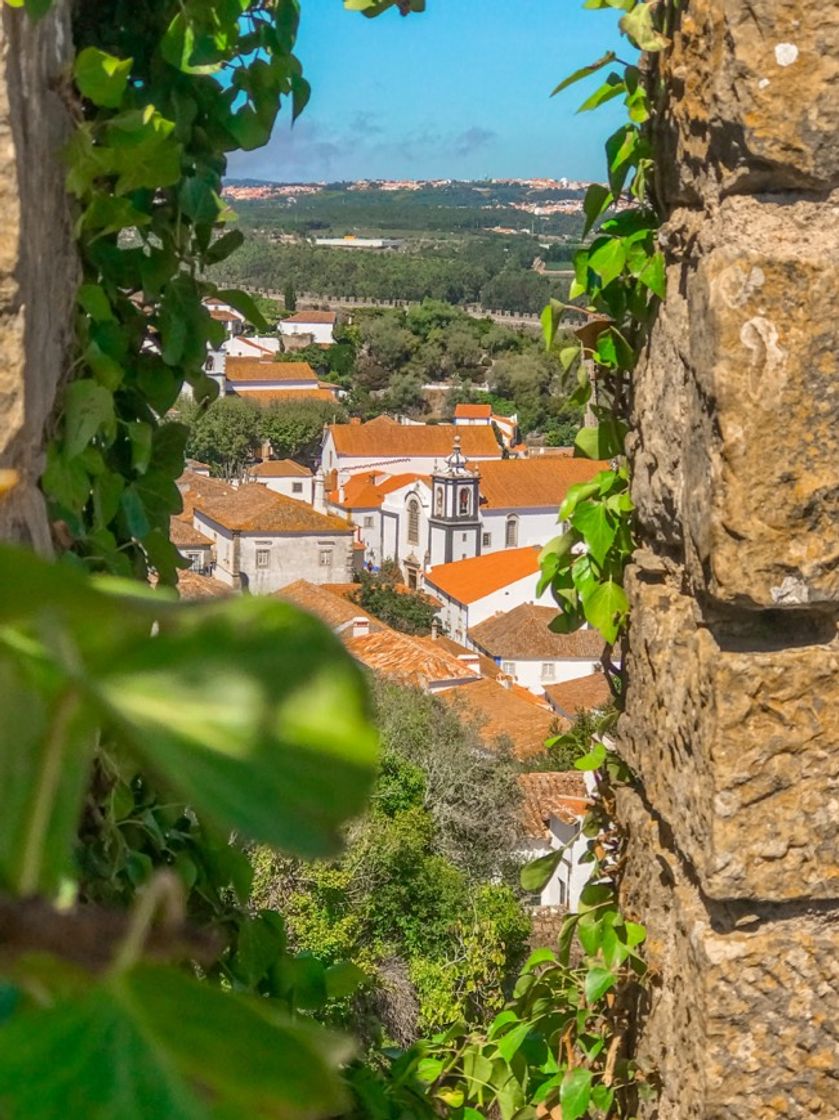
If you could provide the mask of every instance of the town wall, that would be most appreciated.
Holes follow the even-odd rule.
[[[47,17],[37,24],[4,4],[0,5],[0,202],[3,218],[0,228],[0,469],[16,472],[18,482],[0,505],[0,539],[17,539],[45,552],[51,552],[51,540],[44,501],[36,485],[44,467],[43,436],[54,410],[57,391],[67,369],[78,264],[71,236],[70,206],[64,189],[65,167],[56,156],[69,138],[70,116],[62,93],[65,69],[70,58],[69,3],[60,0]]]
[[[662,62],[668,95],[658,127],[659,190],[669,216],[661,235],[668,258],[668,292],[636,381],[630,450],[640,546],[627,582],[631,605],[627,706],[619,728],[620,747],[641,780],[640,792],[622,792],[619,808],[629,838],[622,897],[625,911],[647,923],[653,984],[638,1039],[639,1062],[660,1075],[663,1093],[640,1114],[662,1120],[839,1117],[839,642],[839,375],[836,312],[839,288],[839,7],[786,0],[692,0],[682,8],[673,48]]]

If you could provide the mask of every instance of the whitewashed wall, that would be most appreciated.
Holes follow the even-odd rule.
[[[279,330],[282,335],[312,335],[315,344],[333,345],[334,341],[333,325],[329,323],[322,323],[288,322],[282,319],[279,324]]]
[[[292,477],[258,478],[257,482],[272,491],[305,503],[311,505],[313,501],[314,479],[310,477]]]
[[[506,526],[508,517],[513,516],[518,519],[518,529],[517,548],[532,545],[544,545],[563,531],[557,521],[557,509],[546,509],[544,507],[509,510],[494,510],[481,509],[482,534],[490,534],[491,540],[489,545],[482,543],[482,553],[492,553],[506,549]]]

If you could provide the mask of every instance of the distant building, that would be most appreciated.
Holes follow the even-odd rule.
[[[247,319],[242,313],[223,301],[214,297],[207,297],[204,301],[204,306],[210,314],[211,318],[217,322],[224,324],[229,339],[244,331],[247,324]]]
[[[522,823],[527,841],[520,855],[524,863],[562,849],[562,855],[555,872],[539,894],[538,907],[559,907],[572,914],[578,910],[581,892],[589,878],[591,865],[580,861],[587,849],[587,839],[582,833],[582,823],[591,804],[583,777],[577,772],[535,772],[518,775],[522,798]]]
[[[348,235],[343,237],[315,238],[314,243],[316,247],[326,247],[344,249],[384,250],[397,250],[403,247],[405,243],[403,239],[385,238],[367,238]]]
[[[312,505],[314,496],[314,477],[312,471],[290,459],[274,460],[269,459],[249,467],[248,474],[251,479],[264,485],[270,490],[305,503]]]
[[[570,720],[575,719],[579,712],[591,712],[605,707],[612,699],[612,694],[604,672],[599,671],[588,675],[544,687],[545,695],[553,710],[559,715]]]
[[[316,373],[309,363],[276,361],[269,355],[257,357],[226,356],[222,364],[224,395],[236,395],[261,405],[298,400],[317,400],[332,402],[337,400],[337,386],[320,381]]]
[[[332,311],[309,310],[297,312],[281,320],[278,325],[280,333],[283,338],[291,337],[310,336],[313,344],[325,346],[334,344],[334,330],[337,319],[336,313]]]
[[[541,703],[527,691],[516,686],[507,678],[492,679],[483,677],[475,685],[445,695],[446,702],[456,709],[462,720],[474,726],[487,749],[493,750],[502,739],[510,744],[514,756],[521,761],[543,754],[546,740],[568,725],[557,718],[547,705]]]
[[[454,419],[455,425],[487,425],[491,423],[492,411],[491,404],[472,404],[462,403],[455,406]]]

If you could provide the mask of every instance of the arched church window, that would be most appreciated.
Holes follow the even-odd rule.
[[[435,489],[435,516],[439,517],[443,515],[444,509],[444,491],[442,486],[437,486]]]
[[[471,512],[471,493],[469,487],[462,487],[459,491],[458,502],[459,516],[468,516]]]
[[[407,504],[408,523],[407,528],[407,535],[408,543],[414,545],[419,545],[419,539],[420,505],[416,498],[410,498]]]
[[[518,518],[511,516],[506,519],[506,525],[505,546],[508,548],[514,548],[518,546]]]

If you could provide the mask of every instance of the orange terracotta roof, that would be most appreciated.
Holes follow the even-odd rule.
[[[221,308],[210,308],[209,312],[212,319],[221,322],[242,322],[243,318],[241,315]]]
[[[511,741],[515,756],[521,760],[544,753],[545,741],[555,733],[557,727],[566,728],[571,725],[531,698],[527,700],[520,690],[515,691],[487,678],[477,679],[466,688],[453,689],[443,694],[443,699],[459,709],[464,717],[475,725],[485,745],[492,748],[502,736]]]
[[[329,428],[339,455],[354,457],[398,458],[403,457],[423,457],[443,459],[451,454],[455,436],[459,436],[463,454],[470,458],[482,457],[501,458],[501,450],[490,426],[420,425],[402,425],[382,416],[372,421],[361,424],[333,424]]]
[[[604,640],[596,629],[583,629],[567,634],[557,634],[547,628],[557,615],[556,608],[531,604],[522,604],[507,612],[499,613],[469,629],[469,639],[492,657],[507,660],[552,660],[575,659],[599,660],[604,650]]]
[[[178,573],[178,590],[181,600],[199,600],[232,595],[233,591],[231,587],[212,577],[203,575],[189,570],[183,570]]]
[[[382,497],[373,481],[376,475],[360,474],[350,477],[344,485],[343,489],[344,499],[337,503],[347,509],[367,509],[380,507],[382,503]]]
[[[526,835],[533,838],[543,838],[548,831],[551,816],[557,817],[566,823],[573,823],[585,814],[590,804],[582,775],[576,771],[538,772],[519,774],[518,779],[522,795],[521,814],[522,822]]]
[[[255,483],[243,485],[228,496],[198,500],[195,504],[196,513],[214,521],[228,530],[245,532],[341,535],[352,535],[354,530],[346,521],[332,516],[321,514],[304,503],[272,491],[264,486]]]
[[[289,458],[280,460],[265,460],[249,468],[249,472],[252,476],[261,478],[312,477],[312,473],[310,469],[297,463]]]
[[[194,506],[198,500],[217,499],[235,494],[236,490],[232,485],[220,479],[196,473],[186,469],[177,482],[178,487],[182,497],[183,507],[182,513],[177,515],[179,519],[191,522]]]
[[[484,419],[489,421],[492,413],[490,404],[470,404],[462,403],[455,406],[454,416],[458,419]]]
[[[536,576],[539,570],[538,559],[539,549],[534,546],[501,551],[463,560],[437,565],[430,571],[425,573],[425,580],[431,587],[432,593],[437,590],[463,604],[470,604],[527,576],[534,576],[534,596],[536,589]]]
[[[385,627],[378,632],[360,638],[346,637],[345,642],[348,649],[356,658],[373,671],[401,684],[421,688],[443,683],[464,682],[462,690],[468,691],[479,683],[479,678],[473,676],[467,667],[443,650],[432,648],[412,637]]]
[[[191,547],[196,548],[211,548],[213,541],[196,529],[191,522],[179,517],[171,517],[170,522],[170,539],[175,546],[180,549]]]
[[[326,390],[317,389],[305,390],[268,390],[255,388],[250,390],[240,388],[234,395],[241,399],[245,399],[258,405],[265,406],[276,403],[285,403],[304,400],[314,400],[334,403],[336,399],[334,394]]]
[[[280,323],[313,324],[335,324],[338,315],[333,311],[310,310],[308,311],[299,311],[291,315],[284,318]]]
[[[469,649],[445,635],[439,635],[435,638],[431,636],[418,637],[416,640],[426,644],[431,643],[434,647],[442,649],[457,658],[467,655],[477,658],[480,675],[495,680],[499,673],[499,667],[494,661],[478,651]]]
[[[258,358],[229,356],[226,360],[225,373],[228,380],[234,382],[244,381],[265,382],[290,381],[301,381],[312,382],[315,387],[318,381],[317,374],[308,362],[289,362],[265,360]]]
[[[555,710],[570,719],[574,719],[578,711],[591,711],[606,706],[613,697],[604,673],[597,672],[576,679],[545,687],[545,694]]]
[[[373,618],[359,606],[325,585],[316,585],[301,579],[282,588],[275,593],[277,597],[293,604],[314,615],[337,631],[342,631],[358,618],[367,619],[371,632],[382,629],[383,625]],[[357,583],[353,587],[358,588]]]
[[[480,490],[483,509],[549,508],[558,509],[571,485],[590,480],[609,466],[608,462],[569,458],[528,458],[483,462],[474,465],[480,474]],[[480,430],[466,427],[460,431]]]
[[[430,487],[431,483],[431,479],[429,475],[410,473],[405,473],[386,477],[377,483],[376,487],[380,494],[386,495],[399,489],[417,482],[422,482]]]

